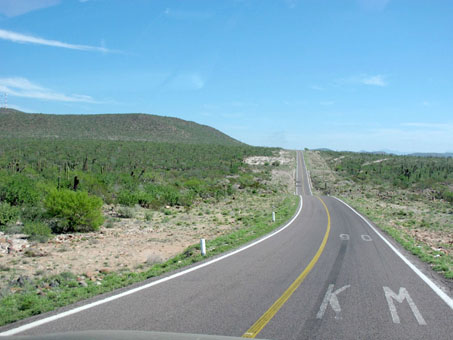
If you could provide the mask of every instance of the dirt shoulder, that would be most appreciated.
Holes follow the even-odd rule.
[[[292,190],[295,156],[293,152],[281,151],[277,157],[262,158],[257,162],[249,159],[245,161],[258,171],[267,166],[271,174],[269,181],[265,185],[266,189],[256,192],[238,189],[234,195],[218,201],[214,200],[199,201],[189,209],[178,207],[167,207],[157,212],[137,206],[133,208],[109,205],[105,205],[103,209],[106,221],[98,232],[58,235],[44,243],[28,242],[25,235],[8,235],[0,234],[0,289],[9,289],[10,283],[25,278],[35,278],[69,272],[97,281],[99,272],[107,273],[114,271],[143,271],[156,263],[163,262],[180,253],[190,245],[197,243],[200,238],[211,239],[247,227],[249,218],[256,215],[271,214],[273,207],[278,207]],[[272,163],[278,161],[278,165]]]

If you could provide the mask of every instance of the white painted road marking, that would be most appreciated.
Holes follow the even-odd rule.
[[[393,300],[396,300],[400,304],[406,299],[415,317],[420,325],[426,325],[426,323],[420,312],[410,296],[408,292],[405,287],[400,287],[399,293],[397,294],[388,287],[383,287],[385,295],[391,314],[393,322],[400,325],[400,320],[395,306]]]
[[[340,312],[341,312],[341,308],[338,300],[337,295],[346,289],[350,287],[350,285],[347,285],[341,288],[340,288],[333,292],[332,291],[334,287],[334,284],[330,284],[327,291],[323,301],[317,314],[317,319],[322,319],[323,315],[324,315],[327,308],[327,305],[330,304],[330,305],[335,312],[335,319],[341,319]]]
[[[340,234],[339,236],[341,240],[349,240],[350,238],[349,234]]]
[[[372,241],[372,238],[368,235],[361,235],[362,240],[370,242],[368,241]]]
[[[346,203],[337,197],[331,196],[336,199],[348,207],[366,223],[399,257],[430,287],[452,310],[453,308],[453,299],[449,296],[431,280],[424,274],[403,255],[383,236],[381,234],[372,224],[354,209]]]

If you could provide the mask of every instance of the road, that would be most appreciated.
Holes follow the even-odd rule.
[[[96,299],[63,309],[68,315],[55,312],[36,319],[23,321],[3,328],[0,333],[10,329],[10,334],[31,335],[67,331],[100,329],[145,330],[223,335],[279,339],[449,339],[453,333],[453,306],[451,298],[423,279],[390,247],[385,238],[379,236],[365,220],[336,198],[312,196],[303,158],[298,152],[296,183],[296,193],[301,196],[301,204],[298,214],[291,223],[272,236],[248,248],[203,264],[167,277],[148,281],[131,294],[127,289],[111,294]]]

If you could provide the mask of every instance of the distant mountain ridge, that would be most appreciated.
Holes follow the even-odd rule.
[[[337,150],[334,150],[326,148],[316,148],[318,149],[314,149],[314,151],[332,151],[347,152],[362,153],[380,155],[392,155],[403,156],[426,157],[435,157],[446,158],[453,157],[453,152],[438,153],[434,152],[417,152],[413,153],[394,151],[390,150],[372,151],[361,150],[359,151]]]
[[[434,153],[412,153],[407,155],[411,156],[426,157],[444,157],[448,158],[449,157],[453,157],[453,153],[451,152],[440,153],[436,153],[432,152]]]
[[[0,113],[0,137],[15,138],[31,137],[42,138],[77,139],[118,140],[147,141],[176,143],[199,144],[235,145],[243,145],[244,144],[211,127],[176,118],[147,114],[105,114],[83,115],[66,115],[25,113],[17,110],[1,108]]]

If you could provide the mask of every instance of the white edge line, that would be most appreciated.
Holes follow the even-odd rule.
[[[14,335],[45,324],[80,312],[115,300],[151,287],[167,281],[171,280],[207,266],[239,253],[258,244],[279,233],[291,225],[300,214],[303,207],[303,199],[301,195],[299,195],[300,199],[299,209],[293,218],[285,225],[279,229],[250,244],[236,250],[214,259],[183,271],[176,273],[172,275],[152,282],[147,284],[124,292],[119,294],[115,295],[69,310],[65,312],[32,322],[4,332],[0,333],[0,336],[5,336]]]
[[[453,299],[451,298],[440,288],[414,265],[389,242],[370,222],[354,209],[349,205],[340,199],[334,196],[331,196],[339,201],[348,207],[364,221],[389,247],[410,267],[430,288],[453,310]]]

